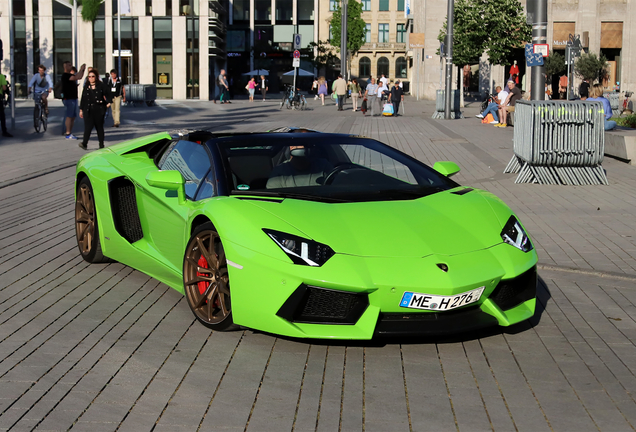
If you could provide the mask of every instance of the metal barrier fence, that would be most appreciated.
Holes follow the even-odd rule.
[[[517,100],[515,108],[514,149],[515,154],[503,172],[508,173],[520,173],[514,183],[564,184],[569,185],[609,184],[601,163],[604,157],[604,118],[602,102],[592,101],[529,101]]]
[[[444,118],[445,106],[445,90],[437,90],[436,97],[436,111],[431,118],[436,119]],[[464,118],[460,110],[460,94],[458,90],[452,90],[451,105],[451,118],[456,119]]]
[[[134,105],[138,103],[144,103],[148,106],[152,106],[156,98],[157,92],[155,84],[128,84],[124,86],[126,93],[126,100]]]
[[[610,103],[610,104],[612,111],[618,111],[619,109],[620,102],[619,98],[620,94],[615,92],[610,92],[612,93],[608,93],[604,94],[604,97],[606,97]]]

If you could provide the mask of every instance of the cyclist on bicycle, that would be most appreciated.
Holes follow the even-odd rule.
[[[29,83],[28,88],[30,93],[32,87],[34,90],[34,100],[36,101],[41,100],[43,108],[46,115],[48,116],[49,112],[48,107],[48,97],[49,93],[53,91],[53,83],[51,78],[46,72],[46,67],[42,65],[38,65],[38,73],[33,76]]]

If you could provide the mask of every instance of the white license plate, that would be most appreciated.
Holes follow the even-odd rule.
[[[480,298],[486,286],[469,291],[451,296],[441,296],[437,295],[411,292],[404,292],[403,296],[400,302],[400,307],[426,310],[445,311],[450,310],[473,303],[477,302]]]

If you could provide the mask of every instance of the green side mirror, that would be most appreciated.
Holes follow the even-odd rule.
[[[451,161],[439,161],[434,164],[433,169],[445,176],[450,177],[458,173],[460,170],[459,166],[455,163]]]
[[[168,190],[178,190],[184,186],[184,180],[182,175],[179,171],[173,170],[167,170],[163,171],[157,171],[151,172],[146,176],[146,180],[149,185],[155,187]]]

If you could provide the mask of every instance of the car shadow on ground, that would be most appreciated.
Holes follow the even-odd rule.
[[[507,327],[501,327],[497,326],[478,330],[468,331],[459,334],[440,336],[406,337],[375,337],[370,340],[355,341],[357,340],[304,339],[273,335],[272,336],[295,342],[314,345],[354,347],[383,347],[389,345],[432,344],[452,344],[465,342],[487,338],[499,335],[516,334],[530,330],[538,325],[545,311],[547,304],[551,297],[550,291],[546,282],[539,275],[537,285],[537,301],[535,309],[535,314],[529,319],[514,325]],[[255,331],[255,333],[259,333],[268,334],[268,333]]]

